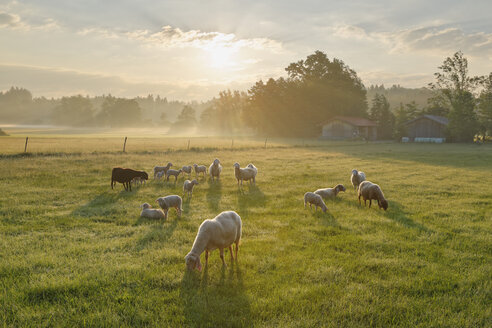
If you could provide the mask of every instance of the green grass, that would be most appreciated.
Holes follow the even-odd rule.
[[[280,142],[266,151],[259,141],[245,142],[244,149],[231,151],[216,145],[194,148],[190,151],[146,149],[146,140],[125,154],[102,148],[100,138],[86,138],[81,142],[68,138],[58,138],[67,151],[43,149],[28,155],[18,155],[10,148],[0,156],[0,321],[5,326],[204,326],[308,327],[323,326],[490,327],[492,314],[492,194],[491,179],[492,148],[488,146],[330,143],[310,142],[317,147],[290,146]],[[224,166],[221,184],[213,184],[201,179],[190,202],[185,202],[183,216],[179,220],[172,210],[166,223],[139,218],[139,205],[146,201],[154,205],[156,197],[182,193],[182,176],[176,184],[151,181],[132,192],[124,192],[120,183],[114,191],[110,187],[110,171],[115,165],[151,171],[152,166],[172,161],[176,166],[195,163],[208,164],[216,157],[220,158]],[[203,272],[186,272],[184,258],[190,249],[200,223],[224,210],[236,210],[243,219],[243,235],[238,262],[222,267],[218,252],[213,252]],[[371,181],[380,184],[389,202],[389,211],[359,207],[349,181],[350,172],[354,167],[363,170]],[[336,201],[327,201],[328,213],[314,212],[303,208],[303,193],[332,185],[342,183],[348,188]],[[239,192],[233,174],[232,164],[237,161],[243,166],[252,161],[259,169],[256,187],[246,186]],[[5,146],[16,137],[8,137],[0,142]]]

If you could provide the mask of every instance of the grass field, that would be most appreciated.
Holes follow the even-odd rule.
[[[264,149],[262,140],[247,141],[235,150],[229,150],[230,140],[215,140],[187,151],[186,139],[178,146],[160,148],[164,140],[141,138],[128,145],[126,154],[107,146],[110,138],[52,138],[41,148],[30,148],[33,153],[24,156],[22,137],[0,137],[0,321],[5,326],[95,326],[314,327],[323,326],[490,327],[492,315],[492,150],[491,146],[457,145],[373,144],[309,142],[312,147],[302,147],[301,141],[272,143],[272,147]],[[200,178],[192,200],[185,202],[183,215],[179,220],[172,210],[166,223],[139,218],[139,205],[169,194],[182,194],[182,176],[176,184],[151,181],[132,192],[125,192],[119,183],[115,191],[110,189],[110,173],[113,165],[151,171],[152,166],[170,161],[177,166],[194,163],[209,164],[217,156],[225,166],[221,182],[214,184]],[[199,224],[225,210],[236,210],[243,220],[243,236],[238,262],[222,267],[218,252],[213,252],[203,272],[185,272],[184,257],[191,248]],[[389,202],[389,211],[359,207],[349,181],[350,172],[354,167],[363,170],[371,181],[380,184]],[[336,201],[327,201],[328,213],[315,212],[303,208],[303,193],[332,185],[342,183],[348,188]],[[238,190],[231,165],[237,161],[243,166],[252,161],[259,169],[256,185]]]

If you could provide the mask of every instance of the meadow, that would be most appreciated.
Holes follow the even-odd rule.
[[[0,323],[4,326],[54,326],[285,327],[490,327],[492,323],[492,207],[492,146],[336,142],[271,140],[265,150],[264,140],[237,139],[232,150],[230,139],[211,138],[201,144],[195,137],[189,150],[186,138],[129,138],[126,154],[121,152],[122,139],[103,136],[47,136],[32,139],[29,153],[23,154],[23,136],[0,137]],[[219,184],[200,178],[191,200],[185,200],[181,219],[172,210],[166,222],[138,218],[141,204],[169,194],[182,194],[183,175],[176,184],[151,180],[145,185],[126,193],[120,183],[111,191],[110,181],[111,168],[115,166],[143,169],[150,173],[153,166],[171,162],[176,166],[196,163],[209,165],[217,156],[225,167]],[[223,267],[217,250],[211,253],[209,264],[202,272],[185,270],[184,257],[190,250],[199,225],[205,219],[212,218],[223,210],[236,210],[243,220],[243,233],[238,262],[230,262],[226,250],[227,267]],[[362,169],[370,180],[380,185],[389,201],[389,211],[360,207],[349,179],[352,168]],[[327,201],[328,213],[303,208],[303,193],[330,186],[343,183],[348,189],[335,200]],[[235,161],[244,166],[252,161],[259,169],[256,186],[245,185],[239,190],[231,167]]]

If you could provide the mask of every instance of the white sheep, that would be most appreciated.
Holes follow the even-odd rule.
[[[369,207],[370,208],[372,204],[372,199],[377,200],[379,208],[383,208],[386,211],[388,207],[388,202],[385,198],[380,186],[369,181],[363,181],[359,186],[358,195],[359,205],[361,205],[361,196],[364,200],[365,205],[366,207],[366,200],[370,200]]]
[[[189,270],[197,269],[201,271],[200,255],[205,251],[206,266],[208,263],[209,252],[218,248],[220,252],[220,256],[223,264],[225,267],[224,252],[224,248],[228,247],[231,255],[231,260],[234,260],[232,249],[232,244],[235,243],[235,258],[238,259],[238,246],[241,238],[242,226],[242,222],[240,217],[235,211],[225,211],[216,216],[214,219],[207,219],[201,224],[191,250],[185,257],[186,265]]]
[[[332,188],[319,189],[314,192],[315,194],[320,195],[323,199],[334,198],[335,198],[340,191],[346,192],[346,188],[343,185],[339,184]]]
[[[220,163],[219,159],[215,159],[209,168],[209,173],[212,180],[213,182],[214,180],[214,179],[216,176],[218,181],[219,180],[221,171],[222,171],[222,166]]]
[[[144,218],[157,219],[165,219],[166,216],[165,216],[164,212],[160,209],[153,209],[151,205],[147,203],[145,203],[140,206],[142,209],[140,216]]]
[[[321,196],[316,194],[312,192],[306,192],[304,195],[304,208],[308,202],[311,209],[313,204],[315,205],[315,209],[317,212],[317,208],[320,206],[324,213],[325,212],[327,211],[327,207],[324,202]]]
[[[237,180],[239,187],[239,183],[241,180],[241,187],[243,183],[243,180],[249,181],[255,183],[255,178],[257,174],[257,169],[254,165],[250,163],[246,168],[240,168],[240,164],[236,162],[233,166],[235,169],[235,176]]]
[[[166,177],[166,181],[169,181],[169,177],[171,176],[175,176],[175,184],[177,180],[179,175],[182,171],[182,169],[177,170],[169,169],[168,171],[167,169]]]
[[[184,194],[188,193],[188,196],[191,197],[193,191],[194,185],[198,185],[200,183],[195,179],[191,181],[190,180],[186,180],[184,181],[183,190]]]
[[[180,217],[182,212],[182,199],[180,196],[176,195],[168,195],[170,196],[161,197],[156,200],[156,201],[163,210],[164,212],[165,218],[167,218],[167,215],[170,208],[175,208],[177,213],[178,217]]]
[[[159,171],[161,172],[157,172],[157,173],[154,177],[154,179],[156,179],[160,180],[166,173],[163,171]]]
[[[136,177],[131,181],[134,186],[141,185],[146,183],[146,180],[140,177]]]
[[[203,173],[203,177],[205,177],[205,175],[207,172],[207,167],[203,165],[193,164],[194,169],[195,169],[196,176],[197,178],[199,173]]]
[[[365,172],[358,171],[354,169],[353,171],[352,169],[351,182],[354,187],[354,190],[357,190],[361,182],[365,181],[366,177],[364,173]]]
[[[156,176],[158,172],[164,172],[164,175],[166,175],[166,174],[169,169],[173,164],[169,162],[168,163],[166,166],[155,166],[154,169],[154,179],[156,179]]]
[[[187,173],[189,177],[191,176],[192,168],[192,166],[190,165],[186,166],[183,166],[181,170],[186,173]]]

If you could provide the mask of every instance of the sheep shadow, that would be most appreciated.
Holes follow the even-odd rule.
[[[207,202],[211,210],[218,211],[219,209],[219,205],[222,195],[222,184],[220,180],[218,181],[213,182],[209,180],[209,187],[206,196]]]
[[[91,200],[87,203],[79,207],[72,211],[71,215],[81,217],[86,217],[88,218],[98,216],[112,216],[116,215],[123,210],[116,205],[118,200],[122,198],[130,198],[134,196],[136,192],[135,190],[130,192],[123,190],[118,193],[110,192],[104,192],[98,195]]]
[[[178,224],[178,220],[173,220],[170,222],[168,222],[153,224],[149,227],[149,231],[144,235],[138,239],[135,245],[135,250],[140,251],[148,247],[151,243],[158,242],[162,244],[168,241],[173,234]],[[137,221],[137,224],[143,224],[149,221],[156,221],[158,220],[146,219]]]
[[[248,190],[246,193],[243,188],[238,189],[238,198],[237,202],[239,211],[243,214],[248,214],[250,207],[260,207],[265,206],[267,200],[267,196],[254,184],[248,185]]]
[[[316,217],[320,221],[323,226],[332,227],[340,227],[339,223],[335,218],[331,212],[330,214],[329,208],[327,212],[323,212],[322,210],[314,211],[316,210],[312,209],[312,216]],[[308,207],[305,209],[307,210],[310,208]]]
[[[246,289],[243,282],[243,275],[239,266],[236,262],[228,262],[228,267],[222,267],[218,278],[209,275],[209,266],[204,267],[202,276],[196,271],[186,271],[181,282],[180,297],[184,307],[185,321],[185,326],[196,327],[228,327],[230,326],[249,327],[253,325],[249,298],[246,294]]]
[[[389,206],[387,211],[384,211],[384,216],[406,227],[415,229],[426,232],[432,232],[428,228],[423,225],[419,223],[414,221],[405,213],[404,208],[401,204],[395,201],[389,201]],[[374,201],[372,206],[376,205],[377,209],[377,201],[374,205]]]

